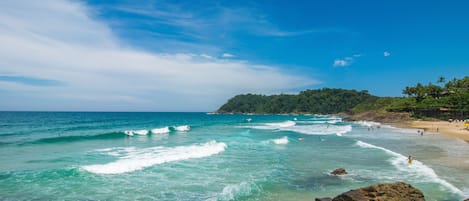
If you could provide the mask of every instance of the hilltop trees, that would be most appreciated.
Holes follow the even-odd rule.
[[[340,112],[350,110],[358,104],[362,102],[378,98],[371,95],[366,91],[349,90],[324,88],[325,89],[309,90],[301,92],[297,95],[289,95],[285,94],[268,96],[252,94],[238,95],[231,99],[218,110],[218,112],[227,113],[316,113],[327,114]]]

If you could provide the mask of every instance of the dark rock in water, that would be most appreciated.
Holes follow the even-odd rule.
[[[395,183],[379,184],[366,187],[346,192],[332,199],[332,201],[369,201],[373,200],[378,201],[425,201],[423,193],[419,190],[406,183],[402,182],[397,182]]]
[[[342,168],[337,168],[339,169],[336,169],[330,173],[333,175],[342,175],[347,174],[346,170]]]
[[[327,197],[325,198],[315,198],[315,201],[332,201],[332,198]]]

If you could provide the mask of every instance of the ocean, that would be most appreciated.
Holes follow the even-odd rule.
[[[378,183],[402,181],[409,183],[423,192],[427,200],[461,200],[469,195],[469,147],[466,142],[437,134],[426,133],[421,137],[415,129],[401,129],[372,122],[345,122],[339,117],[320,115],[230,115],[199,113],[64,112],[0,112],[0,200],[228,200],[312,200],[316,197],[332,197],[348,190]],[[349,174],[342,176],[333,176],[329,174],[332,170],[343,167]],[[414,159],[412,166],[407,163],[407,155],[412,155]]]

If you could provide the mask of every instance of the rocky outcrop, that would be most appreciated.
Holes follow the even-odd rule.
[[[332,201],[332,198],[315,198],[315,201]]]
[[[349,191],[341,194],[330,200],[335,201],[425,201],[423,193],[419,190],[413,187],[409,184],[402,182],[393,183],[379,184],[370,186],[358,189]],[[316,198],[316,200],[323,201],[327,201],[328,198]]]
[[[346,120],[349,121],[373,121],[385,123],[397,123],[404,122],[412,120],[410,113],[385,112],[383,111],[366,111],[368,112],[364,112],[356,114],[350,115],[346,115]]]
[[[336,169],[329,174],[336,175],[343,175],[347,174],[346,170],[343,168],[340,168]]]

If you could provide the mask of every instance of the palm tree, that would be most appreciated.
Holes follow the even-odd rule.
[[[440,83],[444,83],[445,82],[445,78],[442,76],[439,77],[437,82]]]

